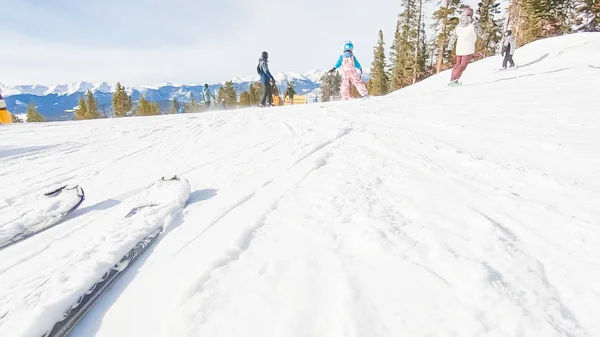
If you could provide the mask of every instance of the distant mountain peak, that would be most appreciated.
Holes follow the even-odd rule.
[[[92,89],[93,92],[101,92],[110,93],[115,91],[115,86],[113,86],[104,81],[103,81],[94,85]]]
[[[83,81],[79,81],[73,83],[69,85],[68,90],[67,92],[62,94],[64,94],[69,95],[80,92],[85,92],[94,88],[94,85],[88,82]]]
[[[27,85],[17,85],[13,86],[5,85],[0,86],[5,96],[11,96],[23,94],[27,94],[39,96],[45,96],[54,94],[59,96],[70,95],[77,93],[84,93],[88,90],[95,92],[111,93],[115,91],[116,85],[103,81],[94,84],[84,81],[78,81],[68,84],[56,84],[49,87],[37,84]],[[321,82],[321,77],[328,71],[315,69],[303,74],[291,71],[283,72],[277,72],[274,76],[279,85],[287,85],[288,80],[297,83],[313,84],[319,86]],[[157,84],[134,86],[124,86],[129,93],[134,91],[145,92],[149,90],[160,90],[166,88],[199,87],[205,84],[179,84],[171,82],[165,82]],[[237,86],[244,86],[259,81],[259,75],[251,76],[234,77],[231,81]],[[208,84],[212,88],[222,86],[226,81],[215,84]]]
[[[72,119],[73,107],[77,105],[80,96],[89,90],[93,92],[97,99],[99,109],[109,114],[112,109],[112,95],[116,88],[116,83],[109,83],[105,81],[97,82],[93,84],[85,81],[78,81],[68,84],[58,84],[48,87],[36,84],[32,85],[4,86],[2,92],[12,113],[25,113],[28,102],[34,103],[38,109],[48,120],[59,119]],[[203,88],[205,83],[198,84],[177,84],[170,82],[164,82],[159,84],[138,86],[129,86],[122,84],[135,103],[143,95],[148,101],[157,102],[165,108],[169,109],[172,99],[181,102],[188,102],[193,98],[198,101],[204,101]],[[302,95],[307,95],[311,97],[318,95],[321,84],[321,77],[328,71],[322,70],[312,70],[304,74],[290,71],[274,73],[276,83],[280,90],[285,90],[289,82],[293,81],[297,92]],[[233,78],[232,81],[239,96],[244,91],[248,91],[251,84],[260,80],[258,75]],[[226,82],[209,84],[210,90],[216,95],[219,89]]]

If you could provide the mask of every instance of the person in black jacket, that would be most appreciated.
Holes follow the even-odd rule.
[[[264,90],[260,105],[261,107],[268,106],[272,106],[273,102],[271,85],[275,84],[275,80],[269,70],[268,65],[268,53],[265,51],[263,51],[257,67],[257,71],[260,76],[260,81],[264,87]]]

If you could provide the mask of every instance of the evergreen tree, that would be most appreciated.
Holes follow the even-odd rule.
[[[425,21],[423,15],[421,17],[419,35],[418,46],[416,54],[417,62],[416,66],[416,70],[414,74],[413,83],[415,83],[429,76],[428,66],[429,54],[429,47],[427,43],[427,37],[425,29]]]
[[[250,84],[249,89],[249,94],[250,104],[248,105],[256,105],[260,101],[260,97],[259,97],[254,85],[252,84]]]
[[[553,36],[570,32],[571,28],[567,25],[569,14],[573,6],[573,0],[531,0],[531,6],[536,17],[540,19],[543,25],[543,37]]]
[[[223,89],[223,95],[219,100],[220,103],[222,98],[223,99],[224,99],[226,104],[229,105],[233,105],[237,104],[237,92],[234,86],[232,81],[227,81],[222,89]]]
[[[326,73],[321,79],[322,82],[321,87],[321,99],[323,102],[327,102],[331,100],[331,98],[333,95],[333,80],[334,76],[330,73]]]
[[[125,112],[125,114],[128,112],[132,111],[133,107],[133,104],[131,96],[126,93],[125,89],[123,89],[123,95],[125,103],[123,104],[123,108]]]
[[[456,26],[458,22],[458,19],[451,20],[456,17],[458,9],[460,8],[462,4],[461,0],[441,0],[440,5],[442,6],[433,13],[434,24],[433,25],[438,34],[436,41],[437,47],[436,73],[440,72],[446,68],[446,62],[451,60],[445,60],[444,55],[446,55],[446,48],[452,31]]]
[[[140,116],[144,116],[148,114],[149,108],[149,102],[145,99],[143,95],[140,95],[140,96],[137,107],[136,108],[136,115]]]
[[[91,90],[88,90],[86,94],[87,98],[86,105],[87,103],[87,107],[86,116],[85,114],[86,119],[94,119],[99,118],[99,115],[97,102]]]
[[[196,100],[193,94],[191,92],[190,97],[190,102],[185,106],[185,110],[188,112],[197,112],[200,110],[200,106],[198,102]]]
[[[112,102],[113,110],[115,117],[121,117],[125,115],[121,113],[122,107],[119,105],[121,104],[120,97],[120,92],[122,88],[119,81],[116,85],[115,92],[113,93]]]
[[[393,45],[392,64],[390,78],[390,90],[396,90],[412,83],[413,76],[417,65],[416,54],[417,54],[418,36],[420,28],[420,21],[419,8],[417,0],[402,0],[404,10],[398,16],[397,26]]]
[[[75,116],[76,120],[82,120],[87,119],[88,112],[87,114],[88,109],[86,101],[83,95],[80,95],[80,97],[78,105],[76,109],[75,110]]]
[[[179,104],[175,98],[173,98],[172,102],[171,113],[176,114],[178,112],[180,104],[179,106]]]
[[[417,82],[423,76],[425,72],[426,58],[425,40],[424,19],[422,13],[423,4],[423,0],[418,0],[418,21],[416,27],[417,32],[415,44],[415,49],[413,69],[413,75],[412,82],[413,84]]]
[[[161,114],[161,110],[159,104],[157,102],[153,102],[151,103],[150,104],[150,114],[153,115],[159,115]]]
[[[250,98],[251,99],[250,95],[251,94],[246,91],[245,91],[240,94],[240,105],[245,106],[250,106],[251,104]]]
[[[484,35],[484,40],[478,39],[476,45],[476,51],[481,54],[482,57],[493,55],[500,51],[500,42],[502,39],[502,20],[496,18],[501,12],[499,7],[501,3],[496,0],[481,0],[478,4],[478,8],[476,11],[477,17]]]
[[[35,104],[31,103],[27,106],[27,122],[43,122],[45,121],[43,117],[37,110]]]
[[[582,30],[587,31],[600,31],[600,1],[596,0],[574,0],[573,6],[573,10],[571,16],[571,22],[578,26],[582,26]]]
[[[371,79],[365,83],[365,85],[367,89],[368,92],[372,94],[373,92],[373,83]]]
[[[145,99],[142,94],[140,98],[137,108],[136,115],[140,116],[144,116],[159,115],[160,113],[160,109],[159,105],[155,102],[150,102]]]
[[[570,23],[575,6],[574,0],[514,0],[509,7],[510,16],[516,31],[518,31],[517,40],[517,45],[523,45],[534,41],[538,39],[568,33],[571,29]]]
[[[390,51],[390,60],[388,82],[389,80],[388,90],[391,91],[396,90],[393,88],[398,88],[398,84],[394,75],[397,72],[396,69],[400,61],[401,35],[401,25],[400,20],[396,20],[396,27],[394,33],[394,37]]]
[[[124,117],[127,112],[131,111],[132,107],[132,103],[131,98],[127,93],[124,87],[118,82],[116,86],[116,89],[112,99],[113,103],[113,108],[115,117]]]
[[[379,38],[377,46],[374,49],[374,59],[372,63],[371,72],[371,78],[368,84],[367,88],[370,94],[375,96],[388,94],[388,83],[389,79],[386,71],[385,54],[384,45],[383,34],[382,30],[379,30]]]
[[[322,100],[324,102],[330,101],[334,96],[339,96],[341,87],[341,75],[337,72],[333,73],[335,74],[327,73],[321,78],[322,82],[321,88]]]
[[[219,103],[223,100],[225,99],[225,92],[224,87],[220,87],[218,91],[217,100]]]
[[[334,96],[340,96],[341,90],[341,86],[342,78],[340,73],[336,72],[334,75],[333,79],[332,92]]]
[[[517,42],[517,46],[520,45],[522,39],[521,36],[523,36],[521,26],[523,11],[522,0],[512,0],[509,6],[507,11],[507,15],[504,24],[504,31],[510,29],[515,37]]]

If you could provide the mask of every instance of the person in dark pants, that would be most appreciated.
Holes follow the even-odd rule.
[[[260,105],[261,107],[268,106],[272,106],[273,102],[271,85],[275,83],[275,79],[270,72],[268,66],[268,53],[265,51],[263,51],[257,67],[257,71],[260,76],[260,81],[264,88],[264,90]]]
[[[515,64],[513,60],[513,56],[515,52],[516,48],[516,40],[511,30],[507,30],[505,34],[505,40],[503,44],[502,52],[502,56],[504,56],[502,67],[502,69],[506,69],[508,63],[510,63],[510,68],[515,67]]]

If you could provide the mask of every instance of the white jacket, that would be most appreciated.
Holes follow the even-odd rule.
[[[455,29],[457,37],[456,51],[456,55],[470,55],[475,53],[475,46],[477,35],[473,24],[472,23],[464,27],[458,26]]]
[[[473,20],[472,18],[463,16],[458,24],[451,34],[451,38],[449,44],[449,48],[450,50],[456,41],[456,56],[462,56],[471,55],[475,53],[475,45],[477,36],[483,37],[483,33],[479,24],[479,22]]]

